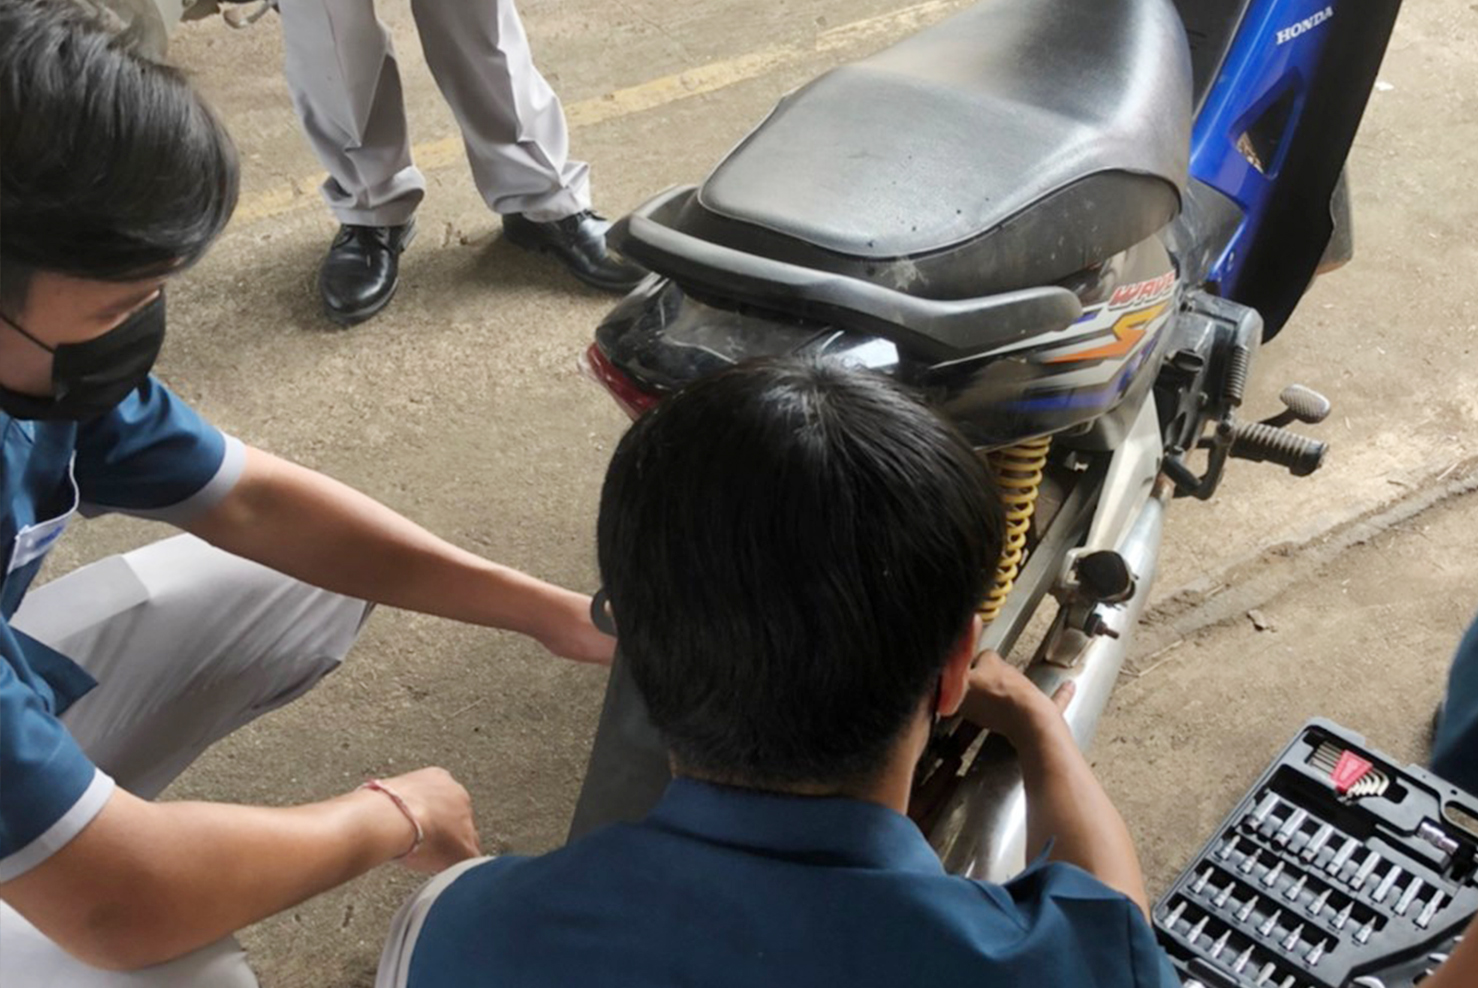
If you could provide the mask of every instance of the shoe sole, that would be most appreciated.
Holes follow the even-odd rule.
[[[371,307],[347,312],[331,309],[325,302],[324,311],[329,320],[340,327],[349,327],[366,321],[376,315],[388,305],[397,293],[399,284],[398,266],[397,275],[388,293]],[[409,247],[415,238],[417,231],[414,219],[408,222],[409,228],[403,238],[397,252],[397,260]]]
[[[576,270],[565,264],[554,249],[536,241],[532,242],[523,240],[520,235],[511,233],[505,226],[503,235],[509,242],[522,249],[533,254],[552,258],[573,277],[587,286],[610,293],[626,294],[633,290],[646,276],[634,282],[611,282]]]

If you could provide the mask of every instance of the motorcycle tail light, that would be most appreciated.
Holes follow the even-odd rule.
[[[660,401],[660,396],[642,389],[634,380],[615,366],[596,344],[591,344],[579,359],[580,371],[588,378],[606,390],[620,407],[634,420]]]

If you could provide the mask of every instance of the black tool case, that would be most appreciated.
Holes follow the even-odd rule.
[[[1152,915],[1158,936],[1185,982],[1214,988],[1406,988],[1415,984],[1444,958],[1478,908],[1478,800],[1419,767],[1398,768],[1390,759],[1366,747],[1363,738],[1329,721],[1311,720],[1263,775],[1156,906]],[[1346,794],[1336,791],[1336,769]]]

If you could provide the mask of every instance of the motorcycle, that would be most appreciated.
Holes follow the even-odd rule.
[[[998,478],[1009,521],[1006,551],[981,614],[988,622],[981,645],[1009,656],[1039,611],[1052,618],[1025,671],[1047,693],[1072,679],[1078,690],[1065,715],[1081,747],[1090,745],[1154,581],[1165,507],[1172,498],[1211,498],[1231,458],[1269,462],[1303,477],[1320,467],[1326,445],[1286,428],[1326,417],[1329,401],[1296,384],[1283,392],[1284,411],[1260,421],[1243,417],[1243,396],[1259,347],[1280,332],[1313,278],[1351,258],[1350,200],[1343,168],[1401,3],[1397,0],[986,0],[876,55],[828,72],[788,96],[697,185],[665,190],[615,225],[612,242],[655,272],[600,323],[583,366],[634,417],[686,383],[755,356],[825,355],[896,378],[935,402],[977,446]],[[958,721],[938,731],[920,768],[911,811],[951,871],[1000,882],[1025,866],[1025,804],[1019,770],[1005,741]],[[632,720],[614,674],[580,805],[622,759],[661,757],[628,744]]]

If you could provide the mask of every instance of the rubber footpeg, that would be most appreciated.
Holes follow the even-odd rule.
[[[1094,600],[1106,602],[1119,602],[1129,599],[1135,591],[1135,578],[1126,561],[1117,551],[1101,550],[1080,557],[1077,563],[1078,580],[1084,591]]]
[[[1296,476],[1308,476],[1320,467],[1328,448],[1326,443],[1308,438],[1278,427],[1262,423],[1244,423],[1234,427],[1230,453],[1233,457],[1260,462],[1270,462],[1284,467]]]

